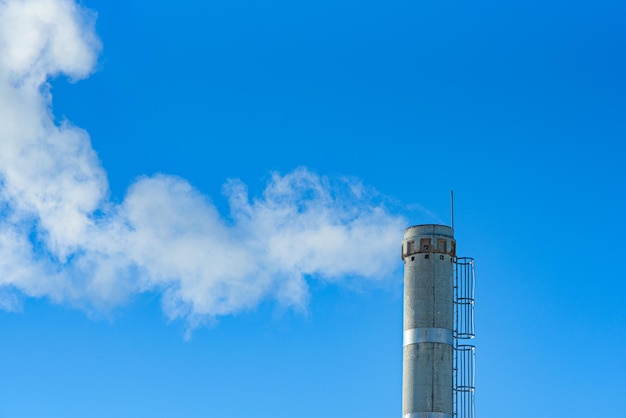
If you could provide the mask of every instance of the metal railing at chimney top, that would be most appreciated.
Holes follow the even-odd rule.
[[[475,346],[468,342],[475,337],[474,322],[474,295],[475,291],[474,258],[460,257],[455,259],[454,290],[454,312],[455,316],[454,335],[454,418],[475,418]]]

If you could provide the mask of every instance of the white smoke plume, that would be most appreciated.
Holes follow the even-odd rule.
[[[140,178],[130,187],[122,204],[109,202],[107,178],[86,132],[68,123],[56,124],[52,115],[48,78],[62,73],[76,80],[90,75],[101,47],[94,29],[95,15],[70,0],[0,0],[0,309],[18,310],[23,297],[46,298],[54,302],[95,311],[107,311],[141,292],[160,292],[166,316],[195,322],[248,309],[269,298],[298,309],[306,305],[308,295],[307,276],[325,280],[340,280],[347,275],[376,280],[389,277],[397,262],[398,235],[405,223],[403,219],[389,214],[373,192],[352,179],[331,180],[301,168],[286,175],[273,174],[262,196],[250,200],[245,184],[230,179],[223,188],[230,204],[230,217],[224,218],[207,198],[181,178],[164,175]]]

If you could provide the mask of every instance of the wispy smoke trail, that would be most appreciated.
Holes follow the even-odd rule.
[[[48,77],[63,73],[76,80],[90,75],[101,45],[94,31],[94,15],[69,0],[0,0],[0,308],[11,310],[19,309],[21,297],[40,297],[90,310],[108,310],[140,292],[161,292],[165,315],[194,322],[247,309],[268,298],[288,306],[302,307],[308,299],[307,275],[334,281],[349,275],[372,279],[388,278],[397,260],[398,233],[404,225],[404,220],[388,213],[373,192],[352,179],[330,180],[302,168],[286,175],[273,174],[262,196],[250,200],[245,184],[233,179],[223,187],[230,204],[230,217],[223,218],[209,200],[180,177],[161,175],[141,178],[132,185],[121,205],[109,202],[106,176],[86,132],[68,123],[56,124],[51,114]]]

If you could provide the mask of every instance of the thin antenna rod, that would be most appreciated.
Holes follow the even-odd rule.
[[[453,190],[450,190],[450,203],[451,221],[451,228],[454,229],[454,203]]]

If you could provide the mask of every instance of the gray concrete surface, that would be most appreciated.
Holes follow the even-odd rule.
[[[454,286],[453,271],[456,246],[452,228],[442,225],[418,225],[406,229],[402,246],[402,257],[404,261],[404,330],[402,410],[403,418],[453,418],[453,364]]]

